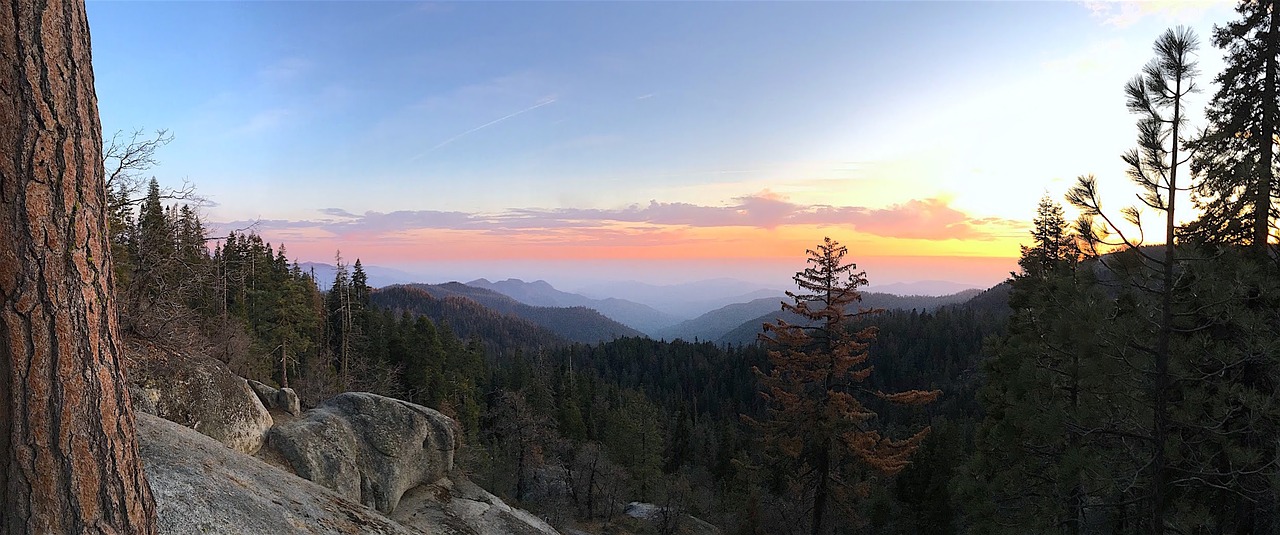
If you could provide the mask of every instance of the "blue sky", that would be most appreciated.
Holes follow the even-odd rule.
[[[89,2],[98,95],[104,131],[167,128],[175,135],[154,172],[163,183],[189,178],[211,202],[205,217],[225,228],[260,219],[259,231],[307,260],[326,260],[338,248],[367,262],[435,273],[494,277],[563,275],[563,266],[663,265],[692,277],[736,266],[742,276],[785,277],[806,247],[828,234],[854,246],[855,255],[904,266],[968,265],[951,278],[984,284],[1005,277],[1018,244],[1041,194],[1060,195],[1077,174],[1097,173],[1123,197],[1121,153],[1134,143],[1133,119],[1125,111],[1121,87],[1150,57],[1150,44],[1165,27],[1183,22],[1200,31],[1205,87],[1220,64],[1220,52],[1208,45],[1210,24],[1232,19],[1230,3],[941,2],[716,3],[108,2]],[[879,279],[886,283],[912,270],[895,268]],[[650,266],[628,276],[654,275]]]

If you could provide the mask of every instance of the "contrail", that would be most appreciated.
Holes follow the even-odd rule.
[[[512,113],[471,129],[454,136],[436,145],[425,153],[420,154],[411,159],[411,161],[418,159],[463,137],[480,130],[525,113],[552,103],[556,102],[557,98],[553,98],[545,100],[525,109]]]

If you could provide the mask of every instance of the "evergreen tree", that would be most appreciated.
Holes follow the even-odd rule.
[[[280,354],[277,381],[283,387],[289,387],[289,376],[296,373],[297,355],[310,351],[314,344],[309,334],[314,332],[316,317],[310,307],[309,290],[314,290],[314,286],[308,278],[302,276],[296,264],[290,269],[286,258],[285,248],[282,244],[278,252],[276,267],[281,270],[277,281],[278,287],[275,293],[274,315],[269,337],[277,342],[277,350]]]
[[[558,379],[557,388],[557,396],[558,402],[557,413],[558,427],[564,437],[574,440],[584,440],[586,436],[586,426],[580,404],[576,378],[572,372],[557,374]]]
[[[1153,344],[1139,339],[1119,343],[1124,346],[1141,346],[1150,358],[1149,365],[1128,359],[1138,367],[1134,371],[1149,379],[1144,386],[1149,398],[1150,426],[1144,434],[1150,447],[1147,466],[1149,515],[1147,529],[1153,533],[1163,533],[1166,528],[1170,498],[1170,452],[1165,448],[1173,436],[1170,429],[1170,390],[1174,350],[1173,345],[1175,296],[1178,292],[1174,275],[1179,262],[1175,239],[1177,229],[1175,215],[1178,171],[1185,162],[1179,158],[1183,143],[1181,135],[1185,114],[1185,97],[1195,91],[1196,64],[1192,57],[1198,47],[1198,38],[1188,29],[1181,27],[1164,32],[1154,43],[1156,57],[1125,87],[1128,108],[1138,115],[1139,147],[1122,156],[1129,167],[1129,177],[1145,191],[1139,198],[1148,207],[1164,213],[1165,239],[1162,255],[1156,256],[1138,248],[1143,240],[1127,237],[1101,208],[1095,180],[1092,176],[1081,178],[1068,194],[1068,199],[1083,212],[1079,230],[1094,252],[1109,232],[1115,232],[1121,239],[1113,244],[1130,247],[1142,263],[1134,280],[1136,288],[1158,299],[1158,303],[1148,303],[1145,298],[1135,298],[1135,314],[1147,317],[1156,330]],[[1131,207],[1122,211],[1127,221],[1141,229],[1141,211]],[[1109,229],[1096,227],[1092,221],[1100,217]]]
[[[163,264],[170,258],[173,251],[173,235],[160,200],[160,188],[157,180],[153,177],[149,183],[147,196],[140,210],[139,221],[139,247],[141,264],[139,268],[153,275],[158,276]]]
[[[1215,78],[1219,88],[1205,111],[1209,124],[1203,135],[1187,143],[1193,154],[1191,169],[1201,177],[1195,189],[1195,203],[1202,215],[1187,229],[1189,233],[1204,241],[1214,243],[1251,244],[1259,251],[1265,252],[1275,215],[1273,210],[1276,194],[1275,128],[1280,119],[1280,75],[1277,71],[1277,62],[1280,57],[1280,17],[1275,0],[1245,0],[1236,4],[1241,19],[1222,26],[1215,26],[1213,44],[1226,52],[1226,68]]]
[[[350,360],[352,349],[352,291],[349,272],[341,257],[341,252],[335,254],[336,271],[334,280],[327,294],[327,311],[329,330],[329,343],[336,360],[340,387],[345,390],[350,386]]]
[[[1213,262],[1189,263],[1184,274],[1187,290],[1178,310],[1181,344],[1188,358],[1173,394],[1178,402],[1171,419],[1179,440],[1177,472],[1180,498],[1177,509],[1185,512],[1182,524],[1220,533],[1277,533],[1280,528],[1280,468],[1276,462],[1280,457],[1280,407],[1274,402],[1280,394],[1280,335],[1275,329],[1280,303],[1280,281],[1271,262],[1258,262],[1252,251],[1232,247],[1215,254]]]
[[[851,485],[841,478],[849,456],[884,474],[892,475],[902,470],[930,429],[925,428],[904,440],[892,440],[871,426],[876,415],[855,396],[871,372],[866,349],[877,333],[873,326],[851,332],[850,321],[873,313],[868,310],[852,312],[847,309],[862,299],[857,287],[867,284],[864,272],[855,272],[856,264],[843,262],[848,249],[827,237],[815,250],[807,250],[809,267],[793,277],[802,293],[787,292],[793,303],[783,303],[783,309],[801,316],[806,323],[792,324],[784,320],[765,325],[760,340],[769,347],[770,373],[755,369],[763,387],[761,395],[769,404],[768,418],[762,421],[745,418],[762,433],[777,463],[774,468],[786,474],[794,491],[810,500],[809,530],[815,535],[831,529],[826,516],[831,499],[841,503]],[[880,400],[907,405],[918,405],[934,401],[941,392],[913,390],[890,394],[874,392]]]
[[[1059,205],[1042,198],[1031,234],[1035,245],[1023,248],[1022,272],[1013,276],[1009,305],[1012,310],[1006,334],[988,344],[992,357],[983,365],[987,381],[979,394],[986,414],[977,431],[974,452],[957,487],[976,529],[986,533],[1082,533],[1091,506],[1114,497],[1106,478],[1089,477],[1091,473],[1110,469],[1101,438],[1115,428],[1109,424],[1107,405],[1116,402],[1107,394],[1115,389],[1109,376],[1117,372],[1113,363],[1098,357],[1101,331],[1113,314],[1111,300],[1097,288],[1091,269],[1080,267],[1079,258]]]
[[[368,278],[361,264],[361,260],[357,258],[352,266],[351,279],[351,298],[353,305],[354,314],[358,316],[370,306],[370,288],[368,285]]]
[[[655,500],[658,481],[662,472],[662,454],[666,440],[666,431],[662,425],[662,410],[646,398],[642,393],[629,389],[617,391],[605,424],[604,442],[613,459],[626,468],[631,475],[633,492],[639,501]]]
[[[1037,275],[1054,271],[1064,263],[1073,264],[1077,261],[1080,253],[1075,238],[1070,232],[1061,205],[1044,195],[1039,202],[1031,233],[1033,243],[1031,247],[1023,246],[1019,265],[1026,275]]]

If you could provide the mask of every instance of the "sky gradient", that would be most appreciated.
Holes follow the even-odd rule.
[[[724,275],[783,285],[803,263],[803,252],[827,235],[844,242],[875,285],[932,278],[987,286],[1007,277],[1041,194],[1059,197],[1079,174],[1095,173],[1117,208],[1131,199],[1119,155],[1135,143],[1134,119],[1124,108],[1123,84],[1151,57],[1151,43],[1167,26],[1187,23],[1200,34],[1203,95],[1193,106],[1193,126],[1221,63],[1221,52],[1209,46],[1210,26],[1235,18],[1230,3],[1180,2],[499,3],[139,2],[90,1],[89,8],[97,88],[104,131],[169,128],[176,140],[160,151],[155,176],[164,184],[189,179],[210,202],[202,211],[218,233],[249,225],[302,261],[330,261],[338,248],[349,259],[417,272],[436,279],[543,278],[571,290],[577,282],[629,279],[668,283]]]

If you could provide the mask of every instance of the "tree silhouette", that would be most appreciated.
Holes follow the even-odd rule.
[[[1177,193],[1187,188],[1178,186],[1178,171],[1188,160],[1180,158],[1186,97],[1197,90],[1194,81],[1198,71],[1194,56],[1200,43],[1194,33],[1183,26],[1165,31],[1154,43],[1155,56],[1125,88],[1128,109],[1138,115],[1138,147],[1123,155],[1130,179],[1144,191],[1139,198],[1144,205],[1164,214],[1165,241],[1161,254],[1141,249],[1143,243],[1141,213],[1135,206],[1120,210],[1125,220],[1139,229],[1137,237],[1127,236],[1102,208],[1094,176],[1082,177],[1068,193],[1068,200],[1082,211],[1077,230],[1096,254],[1100,245],[1122,246],[1131,250],[1140,262],[1134,284],[1146,295],[1158,299],[1158,305],[1139,300],[1143,315],[1149,312],[1148,325],[1153,328],[1130,332],[1132,339],[1118,345],[1135,346],[1151,360],[1130,360],[1145,381],[1151,424],[1143,439],[1150,447],[1148,500],[1150,504],[1149,529],[1152,533],[1165,533],[1171,484],[1171,460],[1165,444],[1174,436],[1170,429],[1171,399],[1173,352],[1175,296],[1181,294],[1184,284],[1174,276],[1181,263],[1175,241],[1178,231],[1175,216]],[[1154,344],[1136,338],[1147,334],[1155,334]],[[1119,241],[1106,241],[1111,233],[1119,237]],[[1095,225],[1095,219],[1101,219],[1104,225]]]
[[[1257,252],[1265,253],[1274,219],[1276,144],[1276,123],[1280,121],[1280,75],[1277,71],[1277,62],[1280,57],[1280,18],[1275,0],[1241,1],[1236,7],[1242,19],[1214,28],[1213,44],[1227,52],[1225,68],[1215,79],[1219,88],[1205,112],[1209,125],[1203,134],[1187,144],[1193,152],[1191,167],[1199,179],[1193,199],[1202,214],[1187,230],[1189,234],[1209,243],[1251,244]]]

